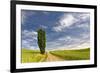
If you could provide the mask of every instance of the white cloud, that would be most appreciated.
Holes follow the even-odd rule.
[[[82,35],[81,33],[79,37],[77,37],[67,36],[69,35],[61,37],[56,40],[52,41],[53,42],[48,42],[48,44],[49,48],[52,49],[81,49],[90,47],[90,42],[89,35],[85,34],[87,33],[82,33]],[[49,45],[53,45],[51,46],[49,46]]]
[[[31,42],[27,40],[22,40],[22,48],[29,49],[38,49],[38,48],[35,44],[34,46],[34,41]]]
[[[36,41],[37,37],[37,32],[33,31],[23,30],[22,33],[22,38],[32,38],[34,40],[35,39]]]
[[[88,13],[84,13],[86,14],[79,14],[78,17],[84,20],[90,17],[90,14]]]
[[[45,11],[42,12],[47,15],[49,14],[49,12]]]
[[[81,28],[89,28],[90,27],[88,23],[84,23],[84,24],[77,25],[76,27]]]
[[[78,21],[72,14],[64,14],[61,18],[58,23],[58,26],[54,26],[56,27],[52,28],[56,31],[62,31],[63,29],[72,25]]]
[[[34,42],[37,40],[37,32],[33,31],[23,30],[22,33],[22,48],[33,49],[37,49],[37,45],[36,44],[38,43]]]
[[[46,29],[47,29],[47,26],[43,25],[40,25],[41,28]]]
[[[63,31],[63,29],[67,28],[75,24],[76,23],[80,24],[79,23],[80,21],[84,21],[87,20],[87,17],[88,19],[90,15],[88,13],[84,14],[86,13],[82,14],[74,14],[66,13],[68,14],[64,14],[57,23],[57,26],[53,27],[53,30],[57,32],[62,31]],[[80,27],[84,26],[82,25],[78,26]]]
[[[77,44],[76,49],[80,49],[89,48],[90,47],[90,43],[89,42],[85,42],[80,45],[78,45]]]
[[[60,49],[66,49],[64,50],[69,49],[71,49],[69,50],[76,49],[74,50],[79,49],[90,48],[90,43],[89,42],[85,42],[81,44],[79,43],[69,45],[65,45],[57,48]]]
[[[67,41],[73,39],[69,36],[65,36],[65,37],[58,38],[58,41]]]

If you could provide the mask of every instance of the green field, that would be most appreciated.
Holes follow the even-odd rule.
[[[39,53],[41,52],[38,50],[32,50],[22,49],[21,60],[22,63],[26,63],[37,62],[41,62],[50,61],[48,60],[53,61],[59,60],[58,61],[61,59],[66,60],[89,60],[90,58],[90,48],[85,48],[87,49],[73,50],[60,50],[50,51],[47,53],[43,55]]]
[[[21,62],[24,63],[36,62],[40,62],[45,61],[45,60],[47,56],[45,53],[44,55],[40,54],[41,53],[37,50],[32,50],[22,49],[22,53],[21,57],[22,55]]]
[[[50,51],[50,53],[57,56],[66,60],[86,60],[90,59],[90,48],[85,48],[87,49],[74,50],[60,50],[54,51]]]

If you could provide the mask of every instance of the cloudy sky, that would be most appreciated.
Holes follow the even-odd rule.
[[[21,10],[21,27],[22,35],[21,33],[22,44],[22,48],[33,49],[39,49],[37,43],[37,30],[41,27],[45,29],[46,33],[47,41],[46,39],[47,43],[46,48],[47,50],[58,49],[78,49],[85,48],[89,47],[90,43],[90,14],[85,12],[80,12],[82,13],[76,12],[62,12],[58,11],[60,12],[50,11],[44,11],[28,10]]]

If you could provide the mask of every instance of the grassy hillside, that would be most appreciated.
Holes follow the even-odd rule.
[[[90,48],[85,48],[87,49],[74,50],[62,50],[50,51],[50,53],[54,55],[64,59],[67,60],[86,60],[90,59]]]
[[[45,60],[47,56],[45,53],[45,55],[39,54],[41,53],[37,50],[32,50],[22,49],[22,56],[21,54],[22,57],[21,62],[24,63],[37,62],[41,62]]]

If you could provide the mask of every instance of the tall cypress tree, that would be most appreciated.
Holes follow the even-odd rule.
[[[45,53],[46,41],[46,35],[45,31],[41,28],[42,29],[38,29],[37,33],[38,31],[38,38],[37,36],[38,40],[38,45],[40,49],[41,54],[44,54]]]

